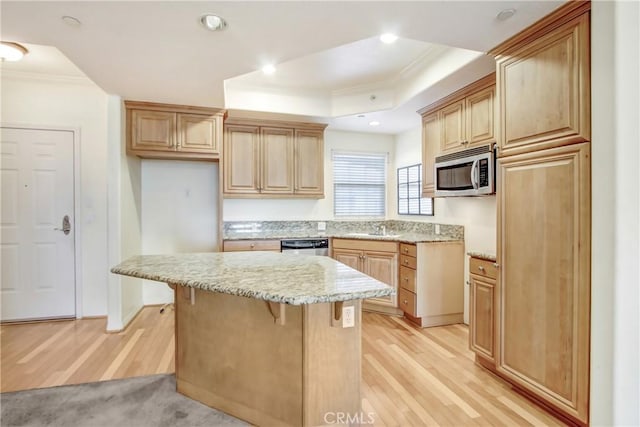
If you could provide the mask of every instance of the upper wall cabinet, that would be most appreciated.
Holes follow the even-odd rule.
[[[434,167],[435,157],[443,153],[449,153],[495,142],[494,102],[495,86],[495,73],[487,76],[440,100],[418,111],[422,116],[422,147],[423,181],[422,197],[434,197]]]
[[[501,48],[497,55],[497,85],[500,123],[498,137],[499,156],[505,156],[581,142],[590,140],[590,76],[589,15],[582,13],[543,35],[533,35],[530,40],[517,40]]]
[[[222,137],[222,126],[225,110],[143,102],[125,101],[127,128],[127,153],[146,158],[179,159],[192,160],[219,160],[220,152]]]
[[[232,118],[225,123],[224,140],[224,196],[229,198],[254,197],[320,198],[324,197],[324,124],[315,124],[261,120],[255,120]]]

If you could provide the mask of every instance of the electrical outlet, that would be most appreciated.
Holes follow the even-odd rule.
[[[435,224],[435,234],[440,234],[440,224]]]
[[[322,221],[319,221],[317,224],[317,230],[320,231],[325,231],[326,229],[326,222]]]
[[[347,328],[356,326],[355,325],[355,306],[343,306],[342,310],[343,328]]]

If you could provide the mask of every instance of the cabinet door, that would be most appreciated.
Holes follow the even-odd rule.
[[[223,162],[224,166],[223,176],[224,184],[224,194],[255,194],[259,193],[258,187],[259,181],[259,169],[258,160],[259,136],[258,127],[253,126],[225,125],[224,150]]]
[[[440,124],[437,111],[427,116],[422,119],[422,197],[433,197],[435,190],[435,177],[434,173],[435,159],[440,149]]]
[[[495,141],[494,128],[494,99],[495,87],[491,86],[467,97],[465,101],[466,103],[465,109],[466,113],[466,139],[468,142],[467,148],[491,143]]]
[[[397,291],[397,279],[398,275],[397,271],[398,257],[397,253],[378,252],[370,251],[363,252],[363,272],[368,275],[396,289]],[[367,301],[386,306],[397,307],[397,294],[384,297],[379,297],[367,299]]]
[[[219,119],[210,116],[194,114],[184,114],[180,113],[177,115],[178,137],[178,150],[184,152],[215,154],[219,154],[218,140],[216,137],[218,131]]]
[[[280,128],[262,127],[260,131],[261,143],[261,181],[260,190],[261,194],[293,194],[293,139],[294,133],[293,129]]]
[[[470,286],[469,336],[470,349],[490,361],[495,362],[494,356],[495,348],[495,281],[475,275],[470,275]]]
[[[459,150],[465,145],[465,111],[464,113],[465,104],[464,99],[453,103],[445,107],[439,111],[439,118],[441,126],[441,144],[440,151],[454,151]]]
[[[333,258],[338,261],[346,265],[359,271],[362,271],[362,266],[361,262],[362,258],[362,251],[353,250],[345,249],[333,249]]]
[[[294,192],[297,194],[324,196],[324,154],[323,131],[296,130],[295,135],[295,181]]]
[[[582,143],[531,153],[499,158],[498,225],[498,262],[501,266],[499,280],[501,289],[500,298],[498,370],[507,378],[579,420],[585,421],[588,417],[590,309],[590,167],[589,143]]]
[[[176,118],[176,114],[171,112],[136,110],[131,110],[131,150],[158,151],[175,151]]]
[[[509,155],[580,142],[590,140],[590,101],[589,14],[587,13],[562,26],[550,33],[499,59],[497,69],[497,86],[499,103],[500,125],[498,142],[501,156]]]

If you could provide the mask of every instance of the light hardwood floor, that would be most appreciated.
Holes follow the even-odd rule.
[[[505,383],[474,363],[472,353],[467,349],[468,330],[464,325],[419,329],[399,318],[369,313],[363,313],[362,373],[363,409],[365,421],[371,412],[377,426],[441,425],[446,426],[481,425],[564,425],[515,392]],[[89,319],[73,321],[4,325],[0,326],[1,368],[0,388],[2,392],[170,372],[174,371],[174,318],[171,310],[160,315],[158,307],[145,307],[124,333],[104,334],[105,319]]]

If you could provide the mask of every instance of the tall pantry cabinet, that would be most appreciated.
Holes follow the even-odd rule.
[[[498,142],[497,178],[498,220],[497,260],[500,286],[498,305],[496,371],[528,394],[546,405],[559,415],[585,425],[589,419],[590,283],[590,167],[590,97],[589,30],[590,2],[568,2],[550,15],[493,50],[497,60]]]

